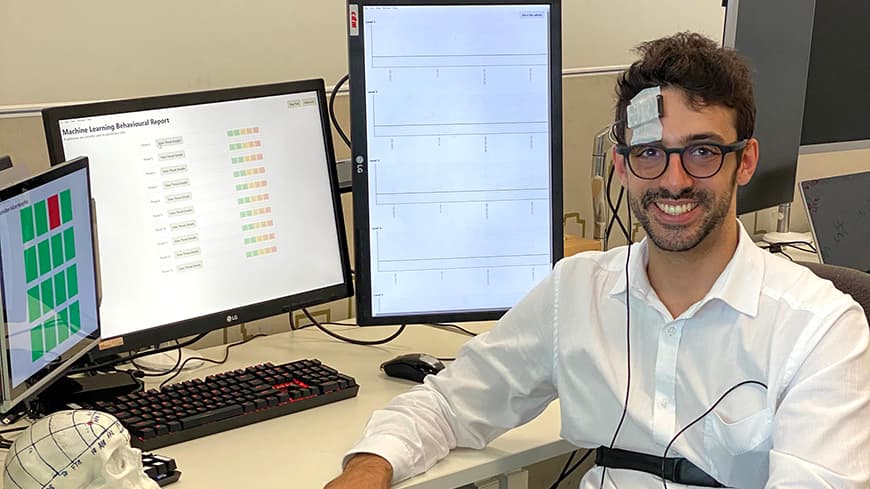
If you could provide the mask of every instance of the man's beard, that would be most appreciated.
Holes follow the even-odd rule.
[[[686,189],[677,196],[664,189],[653,189],[645,191],[640,198],[629,198],[631,210],[635,216],[639,220],[647,235],[660,250],[676,252],[691,250],[697,246],[709,235],[722,224],[728,214],[735,187],[733,177],[730,190],[717,200],[710,191]],[[705,212],[700,223],[691,225],[697,229],[693,231],[687,226],[656,223],[659,229],[654,229],[650,219],[648,208],[654,202],[661,199],[690,199],[696,202]]]

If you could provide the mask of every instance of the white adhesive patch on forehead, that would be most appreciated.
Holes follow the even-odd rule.
[[[661,90],[659,86],[645,88],[632,98],[627,109],[627,124],[631,132],[630,140],[626,141],[628,145],[648,143],[661,140],[663,131],[660,119],[663,114],[662,107]]]

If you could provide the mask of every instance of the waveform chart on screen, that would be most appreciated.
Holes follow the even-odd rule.
[[[364,12],[365,127],[366,131],[369,252],[371,284],[371,311],[374,316],[415,312],[492,310],[510,307],[550,271],[553,259],[552,235],[551,68],[549,12],[546,6],[491,6],[455,6],[365,7]]]

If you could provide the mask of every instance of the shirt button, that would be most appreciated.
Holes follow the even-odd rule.
[[[659,401],[659,407],[665,409],[663,408],[667,408],[669,403],[667,399],[665,398],[661,398]]]
[[[674,336],[676,333],[676,328],[673,326],[669,326],[666,331],[668,336]]]

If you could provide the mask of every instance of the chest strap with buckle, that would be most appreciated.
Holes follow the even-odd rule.
[[[641,471],[660,477],[672,482],[686,485],[718,488],[725,487],[705,472],[684,458],[678,457],[665,458],[621,449],[612,449],[599,446],[596,450],[596,465],[616,469],[627,469]]]

